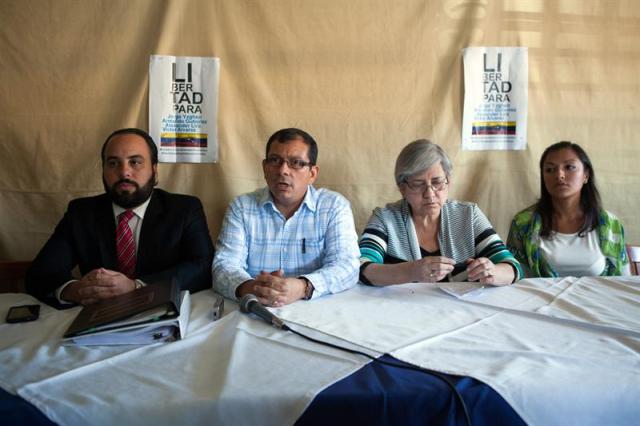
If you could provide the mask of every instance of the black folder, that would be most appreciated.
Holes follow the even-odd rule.
[[[70,344],[132,344],[129,339],[131,335],[142,331],[151,336],[146,342],[175,340],[180,338],[180,327],[178,323],[184,299],[181,295],[178,285],[175,280],[171,283],[160,283],[146,286],[137,290],[92,304],[84,307],[62,337]],[[99,335],[103,337],[96,339],[83,339],[91,335]],[[127,338],[121,339],[124,343],[118,343],[118,336]],[[159,332],[153,333],[157,325]],[[142,339],[137,339],[142,343]]]

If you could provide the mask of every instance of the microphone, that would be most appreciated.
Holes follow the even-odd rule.
[[[253,313],[268,323],[275,327],[287,331],[291,329],[280,319],[274,315],[261,304],[258,301],[257,297],[252,294],[248,294],[243,296],[240,302],[240,310],[244,313]]]

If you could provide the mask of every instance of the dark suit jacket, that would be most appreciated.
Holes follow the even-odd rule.
[[[155,188],[141,225],[135,277],[148,284],[171,281],[175,277],[183,290],[196,291],[211,287],[211,266],[214,251],[202,205],[198,198],[185,195],[173,194]],[[34,260],[26,276],[26,291],[45,302],[55,306],[60,306],[53,293],[59,286],[72,279],[72,271],[77,265],[82,275],[101,267],[117,271],[116,246],[115,242],[116,224],[110,199],[105,193],[98,196],[76,199],[69,203],[67,211],[51,237]]]

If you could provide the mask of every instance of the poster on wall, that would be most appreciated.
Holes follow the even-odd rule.
[[[219,70],[219,58],[207,57],[184,57],[154,55],[150,56],[149,76],[149,132],[157,144],[160,162],[214,163],[218,161],[217,121]]]
[[[465,92],[462,135],[462,150],[522,150],[526,148],[527,140],[528,71],[528,49],[524,47],[471,47],[463,50]]]

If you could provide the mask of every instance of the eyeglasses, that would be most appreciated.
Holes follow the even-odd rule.
[[[429,187],[435,192],[439,192],[445,189],[448,183],[448,178],[437,178],[432,180],[431,180],[430,184],[423,180],[405,181],[406,186],[413,192],[418,193],[424,193]]]
[[[285,162],[290,169],[299,170],[307,166],[311,166],[313,164],[309,161],[305,161],[301,159],[296,158],[288,159],[283,158],[279,156],[268,156],[264,161],[267,166],[272,167],[281,167]]]

